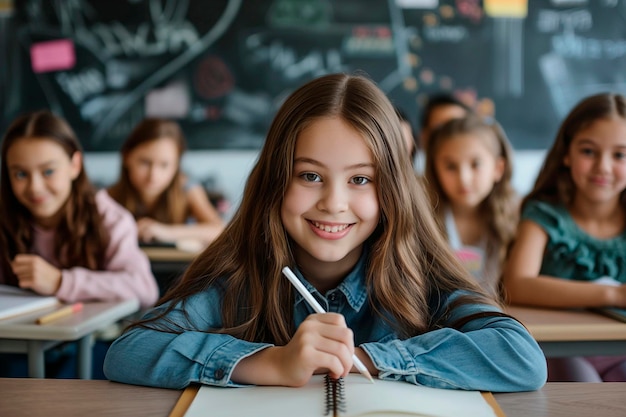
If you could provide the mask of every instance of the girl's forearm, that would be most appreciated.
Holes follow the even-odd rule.
[[[505,287],[508,301],[513,304],[520,304],[545,307],[566,308],[579,308],[613,306],[620,304],[619,287],[610,286],[582,281],[575,281],[546,276],[537,276],[539,277],[510,279],[505,281]]]
[[[231,377],[232,381],[239,384],[266,385],[285,385],[277,369],[274,365],[279,358],[279,354],[280,347],[269,347],[240,360],[233,370]]]

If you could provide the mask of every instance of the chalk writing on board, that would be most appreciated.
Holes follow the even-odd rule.
[[[484,113],[498,118],[516,149],[546,148],[552,140],[561,119],[580,98],[601,91],[626,92],[626,0],[573,1],[535,0],[512,2],[469,0],[410,1],[388,0],[71,0],[63,1],[15,0],[12,13],[0,13],[0,60],[7,65],[0,65],[0,129],[4,130],[17,114],[46,107],[69,119],[87,151],[115,151],[135,124],[148,115],[179,120],[186,134],[191,149],[259,149],[272,117],[287,95],[304,82],[326,73],[362,71],[371,77],[415,123],[427,95],[444,90],[452,92]]]

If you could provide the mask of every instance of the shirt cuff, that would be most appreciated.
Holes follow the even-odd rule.
[[[238,384],[231,381],[231,376],[235,367],[241,360],[273,345],[264,343],[255,343],[233,338],[219,347],[208,357],[203,369],[200,383],[210,385],[236,387],[242,387],[246,384]]]
[[[399,340],[395,340],[385,343],[366,343],[358,346],[368,354],[374,365],[379,372],[378,379],[398,380],[405,379],[404,376],[411,375],[415,375],[419,373],[419,369],[413,357],[407,349],[405,345]]]

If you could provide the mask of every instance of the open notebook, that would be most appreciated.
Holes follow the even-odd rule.
[[[16,287],[0,284],[0,319],[2,319],[48,307],[57,305],[59,302],[57,298],[53,296],[42,296],[30,291],[24,290]]]
[[[606,308],[595,308],[591,310],[617,320],[624,322],[626,322],[626,309],[609,307],[604,307]]]
[[[504,415],[490,393],[482,394],[477,391],[446,390],[418,386],[403,382],[376,380],[374,385],[358,374],[350,374],[344,380],[344,398],[342,402],[342,410],[336,415],[344,417],[366,416],[370,417],[381,416],[476,417],[495,417]],[[257,416],[290,417],[294,416],[303,417],[333,416],[333,410],[327,410],[328,401],[325,377],[317,374],[306,386],[298,388],[257,386],[242,388],[228,388],[205,386],[198,388],[189,388],[184,392],[170,417],[222,417]],[[198,389],[194,398],[188,393]]]

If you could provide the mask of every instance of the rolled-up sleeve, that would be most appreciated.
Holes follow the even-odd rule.
[[[133,328],[115,341],[109,349],[104,364],[105,375],[112,380],[131,384],[180,389],[193,382],[221,386],[239,386],[231,381],[231,376],[235,367],[242,359],[270,346],[270,344],[248,342],[229,335],[206,332],[221,326],[219,307],[219,298],[215,289],[191,296],[184,304],[179,304],[156,324],[170,322],[187,329],[181,333],[175,333],[137,327]],[[167,306],[161,306],[147,314],[150,316],[158,313]]]
[[[547,376],[545,356],[536,342],[524,327],[515,319],[505,316],[476,314],[488,311],[499,312],[495,307],[481,304],[467,304],[453,308],[441,323],[443,327],[405,340],[397,339],[385,342],[366,343],[359,346],[366,351],[379,371],[379,379],[401,380],[416,384],[442,388],[508,392],[536,390],[545,384]],[[476,315],[474,319],[470,320],[457,329],[446,327],[471,315]],[[455,298],[450,296],[449,302]]]

